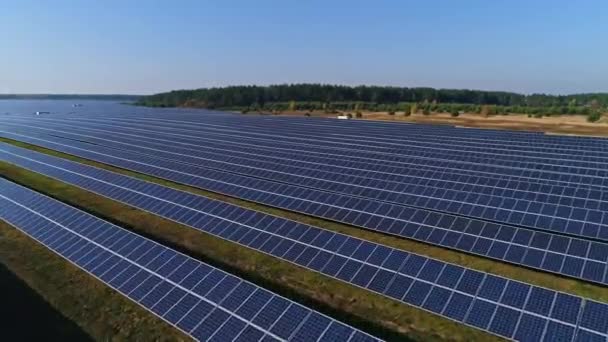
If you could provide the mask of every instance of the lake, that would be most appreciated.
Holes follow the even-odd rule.
[[[53,100],[41,99],[29,100],[21,99],[17,100],[11,99],[0,100],[0,115],[34,115],[38,112],[49,112],[48,115],[59,114],[84,114],[102,116],[112,114],[143,114],[141,115],[152,114],[191,113],[219,113],[216,111],[209,111],[200,109],[178,108],[154,108],[142,107],[116,101],[106,100]]]

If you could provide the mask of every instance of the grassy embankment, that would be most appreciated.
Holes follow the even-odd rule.
[[[495,338],[480,332],[382,297],[262,254],[187,228],[150,214],[145,213],[40,175],[6,164],[0,164],[0,175],[111,220],[116,223],[170,245],[198,258],[230,270],[235,273],[358,326],[388,338],[398,338],[403,336],[389,334],[388,330],[400,332],[415,339],[450,340],[458,341]],[[608,300],[608,291],[601,287],[574,280],[557,277],[547,274],[411,241],[383,235],[348,226],[264,206],[154,178],[38,147],[5,139],[0,140],[9,143],[106,169],[216,199],[340,232],[480,270],[603,301]]]
[[[67,340],[90,341],[91,337],[79,327],[56,310],[22,280],[20,279],[0,261],[0,291],[3,297],[3,306],[0,312],[0,320],[3,330],[3,338],[7,340],[40,340],[44,339],[57,340]],[[0,223],[0,245],[3,241],[2,238],[4,230],[3,223]],[[2,244],[2,248],[7,247]],[[33,325],[37,329],[32,329]]]
[[[2,287],[9,285],[11,273],[17,276],[24,283],[16,286],[28,286],[34,293],[27,294],[28,289],[14,289],[23,292],[26,301],[19,303],[19,307],[27,309],[27,329],[18,333],[14,325],[9,322],[19,313],[9,312],[11,304],[16,298],[12,297],[3,299],[3,312],[11,316],[2,320],[3,336],[9,340],[45,339],[82,340],[93,339],[99,341],[154,341],[167,340],[184,341],[190,339],[163,321],[95,279],[86,273],[8,224],[0,220],[0,263],[9,271],[2,275]],[[7,334],[13,335],[14,339],[10,339]],[[41,325],[33,325],[37,320]],[[3,290],[3,296],[9,293]],[[5,167],[0,167],[3,172]]]

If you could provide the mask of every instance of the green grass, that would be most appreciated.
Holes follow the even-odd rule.
[[[482,332],[397,302],[387,298],[291,264],[278,259],[158,217],[38,174],[4,163],[0,162],[0,176],[11,180],[85,210],[141,234],[270,289],[285,296],[388,340],[460,341],[481,340],[487,341],[500,339]]]
[[[157,317],[152,315],[138,305],[106,286],[75,266],[11,226],[0,220],[0,263],[17,276],[63,316],[77,325],[94,340],[103,341],[185,341],[191,339]],[[40,310],[31,315],[36,317]],[[25,336],[32,332],[24,332]],[[35,310],[34,306],[28,309]]]

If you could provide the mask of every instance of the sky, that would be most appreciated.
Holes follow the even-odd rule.
[[[52,1],[6,0],[0,4],[0,93],[107,93],[148,94],[171,90],[243,84],[322,83],[356,85],[428,86],[438,88],[460,88],[560,94],[586,92],[608,92],[608,1],[604,0],[367,0],[222,0],[172,1],[56,0]]]

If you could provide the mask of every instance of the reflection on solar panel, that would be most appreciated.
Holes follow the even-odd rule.
[[[0,178],[0,219],[4,220],[114,289],[196,339],[203,341],[278,341],[282,340],[305,341],[372,341],[377,339],[229,274],[54,200]]]
[[[446,263],[359,239],[255,212],[228,204],[90,167],[48,156],[41,156],[49,165],[28,161],[17,164],[164,217],[296,264],[402,302],[503,337],[521,340],[553,340],[560,338],[569,341],[581,336],[605,339],[607,331],[602,328],[608,321],[608,315],[599,317],[593,313],[608,309],[608,305]],[[69,172],[62,169],[76,167],[80,173]]]
[[[150,174],[178,182],[235,196],[258,202],[354,225],[464,251],[488,257],[564,275],[604,284],[608,282],[605,273],[608,256],[608,244],[604,243],[587,241],[519,228],[417,209],[405,208],[389,204],[325,193],[309,189],[301,196],[306,199],[298,200],[298,189],[285,184],[280,185],[262,180],[240,179],[238,175],[228,175],[226,181],[216,181],[214,176],[217,172],[206,172],[204,177],[196,177],[184,172],[176,172],[150,164],[138,163],[123,159],[79,149],[69,146],[40,142],[35,139],[23,139],[87,158]],[[104,152],[117,154],[151,163],[163,163],[150,158],[108,150]],[[4,150],[41,158],[46,157],[2,144]],[[187,168],[187,172],[196,172],[191,168]]]

